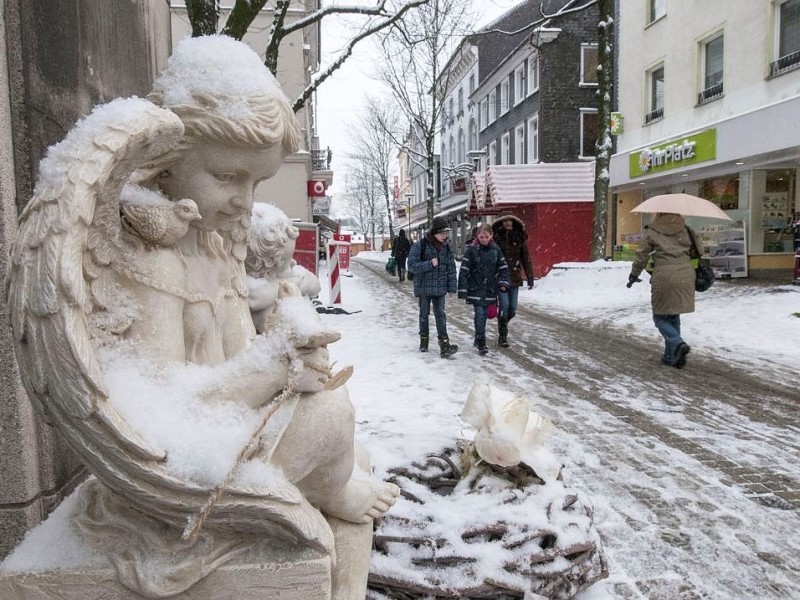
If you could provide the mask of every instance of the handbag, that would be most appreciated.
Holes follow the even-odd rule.
[[[386,264],[385,268],[387,272],[392,276],[396,276],[396,261],[394,257],[390,256]]]
[[[493,319],[497,317],[499,312],[499,310],[498,306],[495,302],[494,304],[489,304],[487,307],[487,318],[489,319]]]
[[[695,291],[700,292],[705,292],[714,284],[715,276],[713,269],[710,265],[710,261],[706,259],[698,258],[695,268]],[[695,237],[692,232],[687,226],[687,231],[691,241],[692,247],[698,257],[701,256],[696,244]]]

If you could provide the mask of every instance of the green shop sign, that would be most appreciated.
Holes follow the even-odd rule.
[[[632,179],[638,177],[682,167],[714,159],[716,158],[716,129],[710,129],[687,136],[636,152],[629,154],[629,172]]]

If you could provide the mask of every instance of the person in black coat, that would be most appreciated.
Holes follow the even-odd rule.
[[[534,285],[534,276],[527,243],[528,236],[525,230],[524,224],[518,217],[509,214],[500,217],[493,223],[494,240],[500,247],[507,262],[509,270],[509,286],[505,289],[501,289],[499,297],[500,305],[500,312],[498,316],[498,344],[502,347],[508,347],[508,323],[515,315],[518,303],[519,290],[523,283],[523,270],[527,281],[527,289],[532,289]]]
[[[405,229],[400,228],[398,235],[394,240],[392,244],[391,254],[395,259],[398,276],[400,282],[404,282],[406,274],[406,262],[411,246],[410,241],[406,235]]]
[[[478,229],[476,239],[468,246],[459,271],[458,292],[459,298],[465,299],[474,309],[475,345],[482,356],[488,353],[485,330],[489,307],[497,303],[498,290],[503,287],[508,288],[508,268],[502,252],[499,247],[492,239],[492,226],[482,224]]]

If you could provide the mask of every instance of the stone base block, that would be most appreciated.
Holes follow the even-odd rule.
[[[220,567],[184,593],[170,597],[177,600],[329,600],[331,596],[331,568],[329,557],[318,557],[279,563],[273,562],[261,564],[236,564]],[[89,568],[21,573],[0,572],[0,597],[4,600],[140,600],[144,597],[121,586],[113,568]]]

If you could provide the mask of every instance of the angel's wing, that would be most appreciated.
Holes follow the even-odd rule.
[[[22,380],[32,402],[57,429],[96,477],[137,509],[182,529],[188,520],[205,504],[210,490],[170,475],[165,467],[166,455],[137,434],[111,404],[91,342],[90,315],[102,302],[92,291],[91,281],[115,261],[123,259],[126,249],[120,234],[119,195],[134,169],[167,152],[183,134],[183,126],[177,115],[139,98],[116,100],[97,109],[73,128],[64,141],[51,148],[40,166],[40,176],[33,197],[21,215],[17,240],[11,255],[6,289],[11,323]],[[290,483],[283,490],[232,489],[216,504],[205,525],[209,529],[272,533],[330,552],[333,547],[332,533],[322,517]]]

